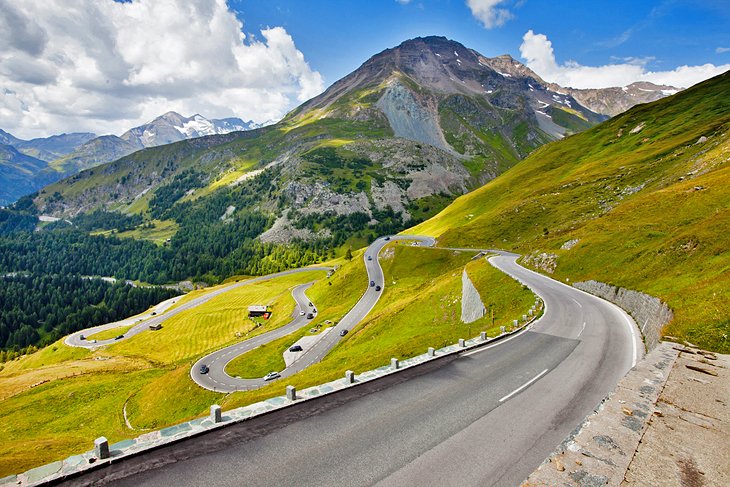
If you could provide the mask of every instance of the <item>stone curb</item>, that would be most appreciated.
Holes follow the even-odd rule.
[[[552,486],[569,487],[619,486],[623,480],[630,463],[648,425],[649,420],[656,410],[655,406],[668,378],[678,354],[671,343],[663,342],[647,355],[620,381],[616,387],[566,440],[522,483],[522,487]]]
[[[542,306],[538,311],[538,315],[526,321],[513,330],[485,340],[478,337],[463,341],[463,346],[455,344],[436,350],[433,356],[428,353],[398,361],[397,368],[387,365],[355,375],[355,382],[351,383],[344,378],[304,389],[296,392],[296,400],[291,400],[284,396],[279,396],[246,406],[223,412],[222,421],[216,424],[210,417],[200,418],[147,433],[133,439],[125,440],[109,445],[110,459],[97,459],[95,449],[76,455],[17,474],[0,479],[0,486],[30,486],[59,483],[123,460],[197,436],[295,405],[327,396],[407,370],[497,342],[525,331],[534,322],[541,317],[540,310],[544,310],[544,302],[540,299]]]

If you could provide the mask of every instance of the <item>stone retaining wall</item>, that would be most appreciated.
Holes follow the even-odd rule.
[[[619,287],[596,281],[591,280],[582,282],[577,282],[572,285],[577,288],[607,300],[619,306],[633,317],[640,329],[644,338],[647,349],[651,351],[661,342],[661,329],[673,319],[673,313],[667,305],[657,298],[640,292]]]

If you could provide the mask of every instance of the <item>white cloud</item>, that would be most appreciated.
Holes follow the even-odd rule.
[[[719,54],[723,53],[730,52],[730,47],[717,47],[715,51],[715,52]]]
[[[396,0],[397,3],[404,5],[408,4],[412,1],[410,0]]]
[[[473,16],[479,20],[485,28],[489,29],[503,25],[507,21],[514,17],[510,11],[505,8],[497,7],[505,1],[503,0],[466,0],[467,5],[471,11]]]
[[[566,87],[581,88],[599,88],[625,86],[636,81],[647,81],[657,84],[662,84],[685,88],[722,73],[730,69],[730,64],[717,66],[710,64],[691,66],[681,66],[669,71],[648,71],[645,64],[654,58],[628,58],[621,63],[598,66],[584,66],[572,61],[560,65],[556,61],[551,41],[544,34],[536,34],[530,29],[523,37],[523,42],[520,47],[520,52],[528,67],[544,79]]]
[[[88,130],[97,133],[119,133],[170,110],[189,115],[198,112],[210,118],[236,116],[261,122],[280,117],[296,105],[322,91],[323,79],[317,71],[312,70],[288,33],[281,26],[261,30],[261,39],[243,35],[243,26],[223,0],[136,0],[130,4],[99,0],[32,0],[20,2],[0,0],[0,127],[20,137],[33,137],[68,131]]]

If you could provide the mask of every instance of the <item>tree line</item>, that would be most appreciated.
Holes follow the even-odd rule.
[[[18,274],[3,276],[0,280],[0,349],[18,351],[34,346],[45,346],[68,334],[85,328],[119,320],[141,312],[153,305],[180,294],[175,290],[157,287],[135,287],[119,282],[114,284],[98,279],[83,278],[78,275],[54,275]]]

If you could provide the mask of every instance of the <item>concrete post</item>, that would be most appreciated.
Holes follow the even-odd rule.
[[[222,410],[221,406],[217,405],[211,405],[210,410],[210,419],[211,419],[213,423],[218,423],[222,422]]]
[[[296,399],[296,389],[294,386],[288,385],[286,388],[286,396],[288,400],[295,401]]]
[[[108,440],[104,437],[98,437],[94,442],[95,454],[98,459],[106,459],[110,457],[110,454]]]
[[[464,348],[466,347],[465,340],[463,339],[459,339],[458,342],[459,347]]]
[[[519,322],[517,321],[519,320],[513,320],[513,327],[517,328],[515,327],[517,327]]]
[[[533,316],[534,313],[534,309],[532,308],[528,311],[528,315],[531,316]]]
[[[505,326],[501,326],[500,329],[501,334],[504,334],[506,332],[506,328]]]
[[[399,369],[399,362],[397,358],[391,358],[391,368],[394,369]]]
[[[487,332],[483,331],[480,333],[480,337],[482,341],[486,341],[488,337],[487,336]]]
[[[345,375],[346,383],[351,384],[355,382],[355,374],[353,371],[349,370],[345,372]]]
[[[435,355],[435,349],[433,347],[429,347],[427,351],[429,357],[434,357]]]
[[[522,319],[523,321],[527,321],[527,315],[522,315]]]

